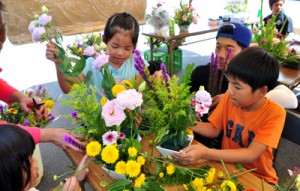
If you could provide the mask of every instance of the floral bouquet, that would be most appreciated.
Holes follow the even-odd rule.
[[[193,64],[187,66],[185,74],[183,75],[181,83],[179,83],[179,78],[175,75],[169,80],[166,70],[165,65],[161,63],[162,78],[153,80],[149,75],[149,73],[143,64],[143,60],[140,56],[139,51],[135,50],[136,57],[135,58],[135,66],[147,85],[143,92],[144,100],[143,108],[144,110],[143,116],[149,124],[151,131],[154,133],[155,139],[154,141],[155,145],[169,145],[168,148],[174,150],[178,150],[187,146],[188,143],[187,128],[193,125],[195,120],[207,112],[209,107],[211,104],[211,97],[205,90],[201,89],[196,95],[190,93],[189,79],[194,66]]]
[[[247,2],[249,0],[228,0],[226,5],[224,9],[226,10],[230,13],[235,14],[242,12],[244,12],[245,11],[247,7],[246,8]]]
[[[286,178],[283,182],[281,186],[277,185],[275,190],[278,191],[284,191],[288,190],[293,191],[299,191],[300,189],[300,168],[296,166],[293,169],[293,170],[288,169],[289,177]]]
[[[152,7],[152,10],[151,14],[146,14],[145,17],[146,23],[152,26],[157,30],[162,28],[165,26],[169,27],[169,19],[171,18],[165,6],[161,3],[157,3],[156,7]]]
[[[21,108],[19,103],[14,103],[10,106],[6,105],[0,105],[0,119],[5,120],[10,123],[19,124],[26,126],[37,127],[45,127],[49,122],[54,120],[55,118],[53,114],[51,112],[52,107],[53,109],[54,102],[52,98],[48,97],[47,92],[47,88],[43,88],[40,84],[37,88],[33,88],[27,89],[25,95],[34,99],[35,100],[39,100],[43,104],[45,104],[47,110],[48,116],[48,118],[42,118],[40,115],[39,111],[35,111],[30,114],[27,113]]]
[[[197,18],[199,17],[197,13],[196,14],[195,9],[192,5],[192,0],[189,0],[189,4],[182,3],[182,0],[180,2],[180,8],[178,8],[175,10],[175,14],[174,19],[176,24],[181,25],[190,25],[192,23],[197,24]]]
[[[276,15],[275,15],[267,22],[266,26],[263,26],[262,22],[262,20],[260,25],[261,27],[262,28],[258,29],[252,40],[252,42],[257,44],[257,45],[262,47],[272,54],[277,58],[279,62],[284,63],[291,61],[296,61],[300,59],[300,53],[298,52],[293,48],[294,42],[291,42],[285,41],[286,36],[281,35],[281,30],[279,31],[276,30]],[[283,26],[286,23],[284,22]]]

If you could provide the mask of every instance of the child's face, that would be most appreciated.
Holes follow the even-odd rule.
[[[242,48],[238,45],[236,41],[229,38],[221,37],[220,36],[217,40],[216,44],[215,53],[219,55],[219,69],[223,69],[225,66],[225,71],[227,68],[227,66],[229,62],[230,62],[232,58],[240,52],[242,51]],[[226,58],[228,51],[231,47],[232,50],[231,53],[228,59],[227,63],[225,63]]]
[[[284,1],[282,0],[280,0],[278,1],[272,5],[272,9],[271,9],[273,14],[277,14],[281,12],[284,4]]]
[[[127,31],[121,30],[115,34],[107,44],[107,49],[109,56],[109,62],[111,66],[115,68],[119,68],[123,63],[126,60],[130,57],[135,47],[132,41],[131,32],[132,31]]]
[[[25,190],[28,188],[29,189],[33,187],[34,186],[39,175],[38,170],[39,170],[38,167],[37,161],[34,157],[30,157],[31,167],[31,179],[28,185],[26,185]]]
[[[260,88],[256,90],[253,93],[251,86],[248,84],[242,81],[237,78],[234,78],[229,76],[228,79],[229,82],[228,89],[229,94],[232,101],[236,106],[241,107],[242,110],[247,111],[254,111],[260,108],[261,104],[265,101],[264,95]]]

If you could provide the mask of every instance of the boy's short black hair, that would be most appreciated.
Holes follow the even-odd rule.
[[[250,47],[245,49],[235,56],[230,62],[228,66],[227,75],[232,77],[237,78],[250,85],[253,91],[257,90],[258,88],[262,88],[263,86],[267,86],[269,91],[273,89],[276,85],[279,74],[279,63],[275,57],[270,53],[261,47],[257,46],[258,47]]]
[[[280,0],[269,0],[269,6],[272,11],[272,8],[273,4],[279,1],[282,1]],[[283,3],[285,3],[285,0],[283,0]]]

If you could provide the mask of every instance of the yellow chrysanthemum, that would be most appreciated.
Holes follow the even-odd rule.
[[[196,178],[192,181],[191,186],[197,191],[202,191],[204,184],[204,179],[202,178]]]
[[[117,97],[117,94],[122,92],[126,90],[125,86],[121,84],[117,84],[113,86],[112,91],[113,96]]]
[[[206,178],[206,182],[207,184],[211,184],[214,180],[214,178],[216,170],[215,168],[210,168],[208,172],[208,174]]]
[[[185,184],[183,184],[184,189],[188,191],[188,186]]]
[[[104,187],[108,186],[108,182],[104,180],[100,182],[100,186],[103,187]]]
[[[107,101],[107,98],[106,97],[102,97],[100,101],[101,106],[104,106]]]
[[[83,50],[82,49],[78,49],[77,52],[78,54],[83,55]]]
[[[140,165],[144,165],[145,163],[145,158],[143,156],[139,156],[137,157],[137,161]]]
[[[101,144],[99,142],[95,141],[91,141],[86,147],[86,151],[87,155],[95,157],[94,156],[100,155],[99,154],[101,150]]]
[[[160,178],[163,178],[164,177],[164,173],[162,172],[160,172],[159,175]]]
[[[187,130],[186,130],[188,135],[192,135],[193,137],[194,134],[192,130],[188,128]]]
[[[129,147],[128,149],[128,153],[130,157],[135,157],[137,155],[137,151],[135,147]]]
[[[145,180],[145,174],[142,173],[135,181],[135,183],[134,187],[141,187],[142,183],[143,184]]]
[[[9,108],[7,112],[15,115],[15,114],[19,113],[17,112],[19,111],[12,108]]]
[[[167,173],[169,175],[170,175],[174,174],[175,170],[175,166],[171,163],[166,167]]]
[[[52,100],[43,100],[43,103],[45,103],[45,106],[48,108],[52,108],[53,107],[55,102]]]
[[[223,171],[219,171],[218,174],[219,179],[220,178],[224,177],[224,175]]]
[[[133,88],[133,85],[130,81],[126,80],[122,80],[123,83],[131,89]]]
[[[141,170],[141,166],[138,162],[131,160],[129,160],[126,164],[126,172],[128,175],[128,176],[132,178],[133,177],[137,177],[139,174]]]
[[[115,167],[115,172],[119,174],[125,174],[126,172],[126,163],[124,161],[121,161],[117,162],[117,163]]]
[[[105,147],[102,152],[101,155],[103,161],[109,164],[115,163],[116,161],[119,157],[119,150],[113,145],[109,145]]]
[[[236,191],[236,187],[235,183],[230,180],[225,180],[221,185],[221,191]]]

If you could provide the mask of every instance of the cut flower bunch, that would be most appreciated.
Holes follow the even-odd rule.
[[[20,104],[16,102],[11,105],[4,105],[0,104],[0,119],[6,121],[10,123],[19,124],[26,126],[37,127],[45,127],[47,124],[55,119],[54,115],[51,112],[52,107],[53,109],[54,104],[54,100],[50,97],[47,96],[48,92],[47,88],[43,88],[42,85],[40,85],[34,88],[27,89],[25,95],[35,100],[39,100],[42,104],[45,104],[47,111],[47,113],[49,113],[47,118],[42,118],[41,115],[37,109],[33,112],[29,114],[24,111],[20,106]]]
[[[207,113],[212,102],[212,99],[209,93],[202,89],[195,94],[194,93],[190,94],[189,77],[193,69],[194,65],[188,65],[180,83],[179,78],[174,74],[170,80],[168,77],[167,72],[164,64],[161,64],[162,78],[154,79],[149,75],[149,72],[145,66],[138,50],[135,50],[136,57],[135,58],[135,66],[147,85],[143,91],[144,103],[142,107],[144,109],[143,116],[143,120],[146,120],[149,126],[150,130],[154,135],[154,145],[162,145],[166,148],[179,151],[178,150],[187,146],[188,144],[188,140],[187,131],[188,127],[193,125],[195,120],[199,119],[206,113]]]
[[[282,36],[281,31],[276,31],[276,20],[277,16],[275,14],[267,23],[264,27],[261,20],[260,26],[262,26],[261,29],[257,30],[254,35],[252,41],[254,43],[256,43],[271,53],[277,58],[279,62],[284,63],[291,61],[295,61],[300,59],[300,53],[296,51],[296,49],[292,46],[296,43],[292,42],[285,41],[286,36]]]
[[[182,3],[182,0],[180,2],[180,7],[176,9],[175,10],[175,14],[174,19],[176,24],[181,25],[190,25],[192,23],[197,24],[198,21],[197,20],[199,16],[198,15],[195,11],[195,9],[192,5],[192,0],[189,0],[189,2],[188,4],[184,3]]]
[[[170,16],[168,11],[166,10],[166,6],[162,3],[157,3],[156,6],[152,7],[152,9],[151,14],[146,14],[145,17],[146,23],[150,25],[156,29],[159,29],[165,27],[163,26],[167,26],[168,28]]]

